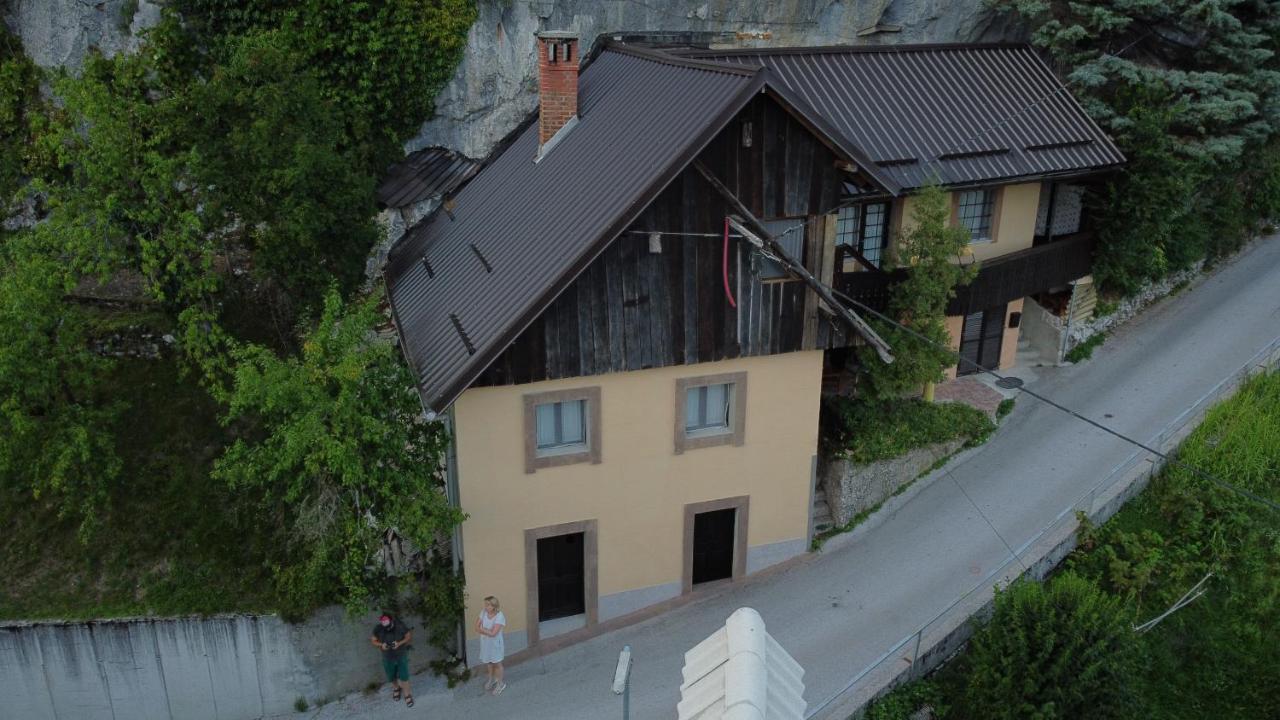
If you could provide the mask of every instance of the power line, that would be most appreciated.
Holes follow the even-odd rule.
[[[1052,407],[1111,435],[1150,453],[1175,466],[1183,468],[1220,487],[1267,506],[1273,510],[1280,511],[1280,504],[1243,488],[1239,488],[1203,470],[1179,461],[1167,454],[1089,418],[1045,396],[1021,386],[1022,392]],[[969,365],[983,373],[989,374],[999,380],[1006,379],[1002,375],[967,358],[948,347],[944,346],[870,307],[831,287],[833,294],[922,341]]]

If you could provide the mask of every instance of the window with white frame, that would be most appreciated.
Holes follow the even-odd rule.
[[[995,199],[995,191],[991,189],[960,191],[957,202],[957,218],[961,227],[966,228],[970,233],[970,242],[988,242],[992,240],[993,218]]]
[[[687,435],[692,437],[731,432],[731,407],[733,388],[732,383],[717,383],[689,388],[686,393],[685,429]]]
[[[583,399],[538,404],[535,411],[536,425],[536,445],[538,455],[543,456],[582,452],[587,449],[587,401]]]
[[[525,394],[523,398],[524,412],[524,440],[525,472],[531,474],[541,469],[577,463],[602,463],[601,410],[601,389],[597,386]]]
[[[887,235],[887,227],[889,215],[889,203],[877,202],[840,208],[837,217],[836,242],[856,250],[870,263],[875,267],[881,267]]]
[[[745,412],[747,381],[747,372],[735,372],[691,378],[681,378],[676,381],[675,452],[679,454],[691,449],[724,445],[740,445],[744,444],[746,419]]]

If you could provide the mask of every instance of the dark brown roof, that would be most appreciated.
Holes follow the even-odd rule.
[[[683,51],[681,55],[719,62],[768,67],[779,80],[828,120],[845,137],[873,158],[882,170],[904,188],[922,187],[935,173],[943,184],[968,184],[1029,177],[1088,172],[1121,164],[1125,159],[1105,133],[1093,122],[1038,55],[1026,45],[908,45],[898,46],[803,48],[720,51]]]
[[[429,198],[442,196],[453,191],[478,171],[481,164],[447,148],[429,147],[412,153],[391,167],[376,191],[377,200],[384,206],[392,208],[411,206]]]
[[[429,410],[444,410],[612,239],[623,230],[764,84],[761,69],[729,66],[619,48],[604,50],[582,73],[579,88],[579,122],[537,163],[538,127],[532,121],[455,196],[452,214],[438,213],[413,227],[393,249],[386,274],[390,298],[406,355],[419,378],[419,389]]]

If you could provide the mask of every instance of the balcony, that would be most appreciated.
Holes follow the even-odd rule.
[[[947,315],[963,315],[1067,284],[1088,274],[1091,268],[1094,242],[1093,233],[1083,232],[1062,237],[1050,243],[1013,252],[982,263],[977,276],[971,284],[958,288],[947,309]],[[835,285],[837,290],[882,313],[887,307],[891,287],[905,277],[906,270],[898,269],[890,272],[857,272],[836,274]]]

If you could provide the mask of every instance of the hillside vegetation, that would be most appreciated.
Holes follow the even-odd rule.
[[[1276,529],[1280,515],[1265,505],[1214,484],[1184,467],[1168,466],[1141,495],[1100,528],[1083,528],[1078,549],[1067,559],[1065,571],[1042,584],[1023,582],[997,595],[993,619],[978,631],[969,648],[931,679],[900,688],[875,706],[867,717],[873,720],[904,719],[924,704],[932,706],[940,718],[1080,718],[1244,719],[1276,716],[1275,688],[1280,686],[1280,648],[1273,640],[1280,621],[1280,550]],[[1253,378],[1231,399],[1215,407],[1178,451],[1178,460],[1265,498],[1280,499],[1280,371]],[[1208,575],[1205,594],[1141,634],[1132,628],[1159,616]]]
[[[143,38],[139,52],[106,58],[91,53],[79,75],[39,72],[10,34],[0,32],[0,203],[30,221],[0,233],[0,499],[7,532],[0,539],[0,617],[77,617],[257,610],[301,617],[322,604],[343,603],[353,610],[417,596],[427,617],[453,618],[460,595],[435,548],[462,516],[444,502],[439,473],[445,437],[440,425],[422,423],[414,384],[394,345],[373,340],[372,330],[385,322],[378,295],[359,292],[365,259],[376,239],[374,183],[431,109],[434,95],[453,71],[475,13],[471,0],[303,0],[179,0]],[[429,551],[413,568],[387,568],[376,560],[389,540]],[[37,91],[46,82],[56,102]]]

